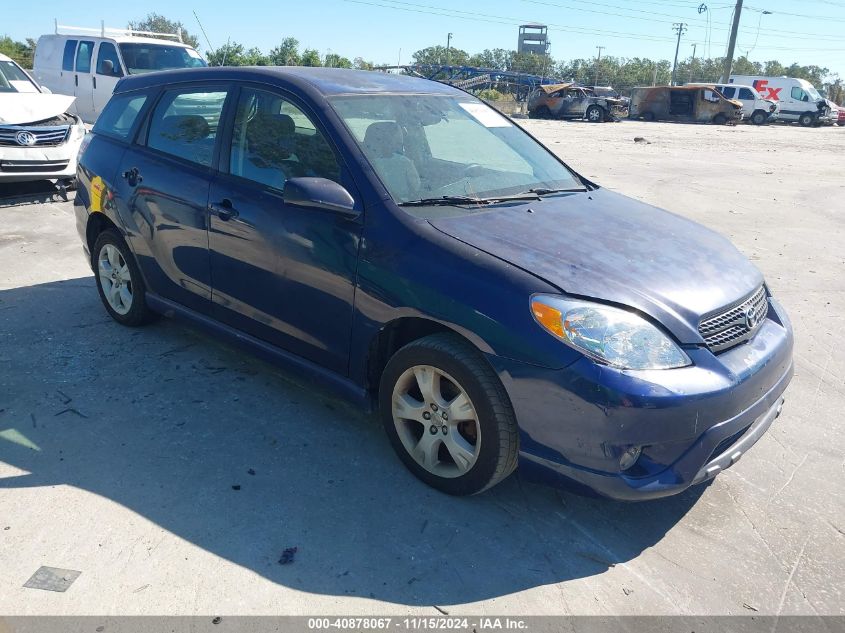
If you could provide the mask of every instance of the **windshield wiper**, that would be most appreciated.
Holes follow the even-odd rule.
[[[525,193],[529,193],[536,194],[537,196],[541,196],[558,193],[584,192],[588,190],[584,187],[577,187],[575,188],[563,188],[559,189],[547,188],[533,188],[529,190]]]
[[[422,206],[465,205],[469,204],[478,205],[486,205],[509,201],[528,200],[540,200],[540,195],[534,192],[525,192],[520,194],[484,197],[477,197],[453,195],[437,197],[438,198],[427,198],[399,203],[399,206]]]

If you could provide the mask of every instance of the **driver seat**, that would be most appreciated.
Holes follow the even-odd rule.
[[[366,130],[364,140],[364,146],[365,152],[375,168],[377,174],[382,180],[392,195],[402,201],[412,200],[417,194],[420,188],[420,176],[414,163],[404,153],[404,144],[402,128],[394,121],[378,121],[369,125]]]

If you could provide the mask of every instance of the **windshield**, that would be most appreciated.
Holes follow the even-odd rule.
[[[818,100],[822,99],[821,95],[818,92],[812,85],[808,84],[804,86],[805,92],[814,100]]]
[[[576,176],[543,147],[505,117],[471,96],[408,95],[357,95],[332,97],[329,101],[355,138],[364,154],[394,200],[399,204],[425,199],[458,196],[485,198],[521,193],[530,189],[584,189]]]
[[[0,92],[9,92],[32,93],[40,92],[38,87],[34,84],[23,70],[15,63],[11,61],[0,61]]]
[[[140,43],[123,43],[119,46],[128,74],[139,74],[161,70],[206,67],[206,63],[194,49],[181,46]]]

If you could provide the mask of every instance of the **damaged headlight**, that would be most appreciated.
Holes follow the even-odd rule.
[[[577,349],[594,360],[622,369],[669,369],[690,365],[691,361],[670,337],[648,321],[631,312],[602,304],[547,295],[537,295],[532,298],[531,305],[533,316],[542,327],[557,338]]]

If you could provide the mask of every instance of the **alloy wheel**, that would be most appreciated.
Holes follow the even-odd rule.
[[[119,315],[126,315],[132,307],[133,295],[133,286],[129,266],[116,246],[109,244],[105,244],[100,251],[98,258],[98,277],[105,297],[110,307]]]
[[[453,478],[466,474],[475,465],[481,446],[481,435],[477,412],[467,393],[457,381],[444,371],[429,365],[417,365],[407,369],[396,382],[392,396],[392,416],[399,439],[407,452],[425,470],[440,477]]]

